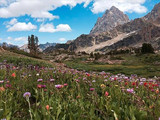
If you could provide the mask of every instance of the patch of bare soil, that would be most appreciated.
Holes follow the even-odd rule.
[[[0,53],[5,51],[1,46],[0,48]]]

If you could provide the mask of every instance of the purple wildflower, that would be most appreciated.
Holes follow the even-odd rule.
[[[90,88],[90,91],[94,91],[96,89],[94,88]]]
[[[130,89],[127,89],[127,92],[131,93],[135,93],[133,87],[132,89],[128,88]]]
[[[109,80],[105,79],[104,82],[107,82]]]
[[[4,80],[1,80],[0,83],[4,83]]]
[[[54,86],[59,89],[63,87],[62,85],[59,84],[57,85]]]
[[[46,85],[41,85],[41,88],[46,88]]]
[[[6,87],[9,88],[12,86],[10,84],[6,84]]]
[[[92,81],[93,83],[97,81],[95,80]]]
[[[43,81],[43,79],[39,79],[36,81],[41,82]]]
[[[31,93],[29,92],[27,92],[23,94],[23,97],[26,98],[31,96]]]
[[[142,85],[145,83],[141,82],[138,84]]]
[[[56,80],[54,79],[50,79],[50,82],[54,82]]]

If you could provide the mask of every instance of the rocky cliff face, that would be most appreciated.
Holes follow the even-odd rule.
[[[107,51],[113,49],[117,49],[127,47],[140,47],[143,43],[148,42],[146,43],[151,43],[155,49],[160,49],[160,4],[159,2],[150,13],[145,16],[146,17],[136,19],[129,22],[128,17],[127,17],[122,13],[117,10],[117,8],[113,7],[104,14],[102,18],[99,18],[99,19],[89,35],[82,35],[73,41],[65,45],[65,50],[74,51],[78,52],[79,51],[91,52],[96,51]],[[60,46],[56,46],[56,49],[64,48],[64,44],[63,46],[59,45]],[[117,13],[121,16],[110,14],[111,11],[115,13],[116,14]],[[112,26],[108,26],[108,25],[109,24],[114,25],[114,27]],[[117,19],[113,17],[118,16]],[[108,20],[104,20],[105,17]],[[105,27],[103,26],[107,26],[109,27]]]
[[[113,6],[110,10],[106,10],[105,14],[100,18],[99,17],[94,27],[91,31],[90,34],[93,34],[100,33],[112,30],[112,29],[118,25],[119,25],[129,22],[129,19],[127,15],[126,15],[121,11],[117,8]]]
[[[160,18],[160,3],[159,3],[157,4],[156,4],[151,12],[144,17],[142,18],[145,20],[153,22],[157,20],[157,18]]]
[[[109,46],[106,46],[100,49],[95,50],[98,51],[103,51],[103,52],[112,50],[121,48],[132,47],[141,47],[143,43],[148,43],[152,44],[152,45],[155,49],[159,49],[160,51],[160,27],[153,25],[155,24],[149,24],[149,23],[141,29],[129,36],[124,38],[121,40]]]

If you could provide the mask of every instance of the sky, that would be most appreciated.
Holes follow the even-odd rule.
[[[106,10],[114,6],[118,8],[126,14],[128,15],[130,20],[137,18],[142,17],[148,13],[153,9],[154,5],[160,2],[160,0],[0,0],[0,43],[7,42],[8,44],[12,44],[20,46],[27,44],[27,38],[32,34],[39,38],[39,43],[43,44],[47,42],[54,43],[64,43],[69,40],[73,40],[82,34],[88,34],[95,24],[98,18],[102,16]]]

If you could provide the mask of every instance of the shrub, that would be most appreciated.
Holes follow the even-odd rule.
[[[154,49],[151,44],[143,43],[141,50],[142,55],[143,54],[150,53],[154,53]]]

